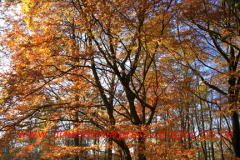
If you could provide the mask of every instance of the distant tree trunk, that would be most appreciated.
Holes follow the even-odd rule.
[[[202,131],[200,132],[205,131],[205,123],[204,120],[205,120],[204,117],[204,112],[203,107],[202,100],[200,100],[201,109],[201,113],[202,127]],[[202,142],[201,142],[204,155],[204,159],[207,160],[207,145],[205,140]],[[206,137],[206,135],[202,135],[205,137]],[[203,132],[205,133],[207,132]]]
[[[107,138],[107,141],[109,145],[109,148],[107,148],[107,160],[112,160],[112,143],[113,143],[111,139],[109,138]]]
[[[213,122],[212,115],[213,107],[212,103],[209,110],[210,124],[210,131],[212,131],[213,125],[212,120]],[[212,154],[210,155],[212,155],[212,159],[215,160],[215,158],[214,145],[212,141],[211,143],[211,150]],[[211,96],[212,96],[211,98],[213,102],[213,93],[213,92],[211,92]]]
[[[74,145],[75,147],[79,147],[79,137],[78,139],[75,135],[74,138]],[[75,115],[75,128],[77,126],[78,120],[78,113],[76,110]],[[79,154],[75,156],[75,160],[79,160]]]
[[[220,144],[221,155],[221,159],[224,160],[223,146],[222,143],[222,137],[220,140],[219,146]],[[220,121],[219,125],[219,129],[221,132],[222,126],[221,128],[222,124],[222,117],[220,114],[220,118],[219,123]],[[220,94],[220,96],[221,96],[221,95]],[[221,102],[221,99],[220,100]]]

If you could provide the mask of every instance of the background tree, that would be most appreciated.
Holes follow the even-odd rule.
[[[211,103],[218,107],[220,114],[223,114],[231,119],[232,138],[231,143],[236,157],[240,158],[239,135],[239,102],[238,98],[239,94],[239,87],[240,79],[238,73],[238,62],[240,57],[238,44],[239,36],[239,15],[238,4],[237,2],[223,1],[208,1],[203,0],[199,1],[195,1],[189,2],[188,0],[186,4],[181,6],[182,9],[179,13],[178,23],[176,38],[178,41],[176,47],[181,46],[179,49],[172,52],[179,58],[183,60],[180,64],[192,70],[196,77],[200,79],[202,83],[206,85],[212,92],[213,96],[202,97],[205,101],[211,100]],[[219,103],[219,94],[221,94],[221,103]],[[186,28],[183,32],[182,28]],[[214,111],[214,108],[210,109]]]

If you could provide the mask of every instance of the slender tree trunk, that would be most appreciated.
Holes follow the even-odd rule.
[[[107,160],[112,160],[112,142],[113,144],[112,139],[108,138],[107,137],[107,141],[109,145],[109,148],[107,148]]]
[[[76,138],[74,135],[74,145],[75,147],[79,147],[79,138]],[[78,124],[76,124],[78,121],[78,113],[76,110],[75,117],[75,126]],[[79,160],[79,155],[80,154],[76,155],[74,159],[77,160]]]
[[[213,109],[213,105],[211,103],[209,111],[210,123],[210,131],[212,131],[213,125],[212,121],[213,123],[212,113]],[[210,155],[212,155],[212,159],[215,160],[215,158],[214,145],[212,141],[211,143],[211,150],[212,154]],[[213,100],[213,92],[211,92],[211,97],[212,95],[211,100],[212,102]]]

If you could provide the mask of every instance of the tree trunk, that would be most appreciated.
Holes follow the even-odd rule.
[[[75,147],[79,147],[79,138],[76,138],[74,135],[74,145]],[[78,124],[76,124],[78,121],[78,112],[76,112],[75,115],[75,126]],[[76,155],[74,159],[77,160],[79,160],[79,155],[80,154]]]
[[[141,132],[141,135],[138,139],[137,137],[138,146],[137,151],[138,149],[138,160],[146,160],[146,156],[144,155],[143,151],[145,151],[145,138],[141,137],[143,136],[143,132]]]
[[[240,135],[239,128],[239,120],[238,113],[235,111],[234,111],[231,118],[232,122],[233,132],[232,137],[232,141],[234,152],[236,158],[240,158],[240,142],[239,133]]]
[[[108,138],[107,139],[109,146],[109,148],[107,148],[107,160],[112,160],[112,142],[113,144],[112,139]]]

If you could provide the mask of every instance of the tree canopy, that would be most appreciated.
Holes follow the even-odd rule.
[[[140,160],[155,159],[219,159],[240,158],[239,92],[240,86],[239,61],[240,53],[239,38],[240,32],[239,3],[235,1],[191,0],[178,1],[170,0],[117,0],[62,0],[58,1],[34,0],[8,1],[2,2],[4,9],[4,21],[8,25],[1,37],[2,55],[2,64],[9,65],[8,69],[1,70],[0,87],[0,158],[5,159],[11,157],[17,159],[29,158],[34,159],[97,159],[102,158],[110,160],[115,159],[136,159]],[[35,138],[27,135],[23,138],[19,137],[19,133],[37,133],[37,131],[47,131],[49,135],[55,131],[70,133],[65,138],[39,137]],[[105,131],[115,133],[114,136],[99,136],[93,137],[90,133],[100,133]],[[144,136],[146,131],[151,131],[162,138],[151,138]],[[82,134],[78,137],[69,135],[78,131],[88,131],[88,138]],[[124,132],[131,131],[136,135],[129,138],[121,138]]]

